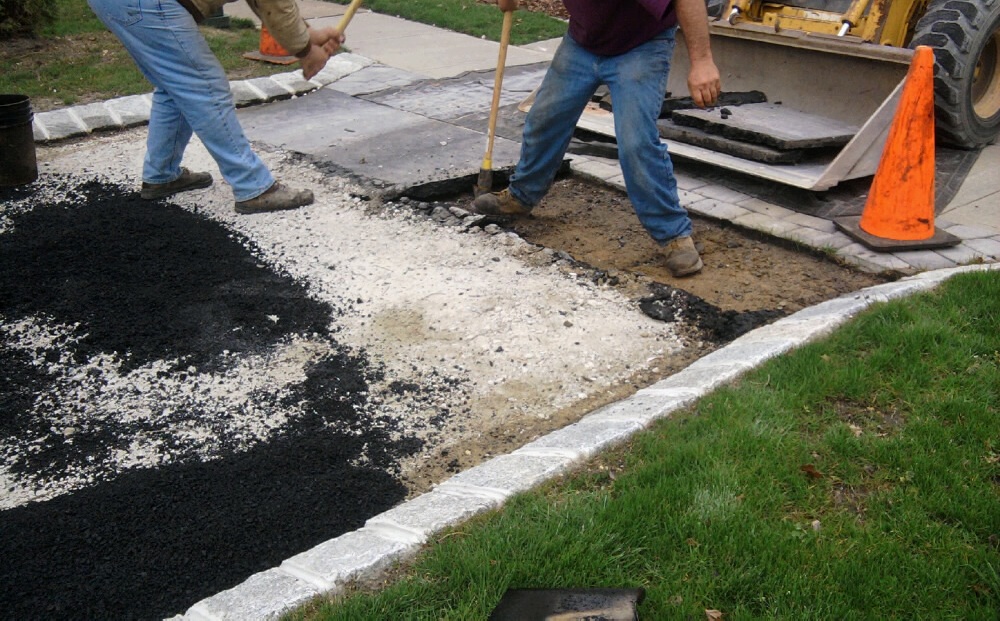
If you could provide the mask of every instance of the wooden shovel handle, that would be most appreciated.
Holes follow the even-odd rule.
[[[343,34],[355,13],[362,3],[362,0],[352,0],[337,26],[337,31],[342,34]]]
[[[504,13],[497,66],[487,134],[487,147],[484,157],[483,168],[488,170],[492,168],[492,152],[494,144],[496,125],[506,58],[513,18],[513,11],[505,11]]]

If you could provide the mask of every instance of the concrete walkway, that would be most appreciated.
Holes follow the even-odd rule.
[[[433,490],[369,520],[364,527],[307,550],[225,592],[195,603],[176,620],[272,619],[322,593],[335,593],[352,581],[374,576],[395,562],[414,554],[435,532],[502,504],[509,497],[569,469],[767,360],[824,335],[874,303],[924,291],[961,271],[998,268],[1000,245],[1000,146],[986,148],[951,202],[941,212],[935,225],[962,238],[961,245],[945,250],[879,254],[870,251],[838,232],[829,220],[783,207],[706,178],[680,162],[677,168],[683,203],[692,212],[832,252],[845,261],[871,271],[891,270],[912,276],[823,303],[758,329],[632,397],[594,412],[585,419],[447,480]],[[307,82],[298,71],[232,84],[239,106],[268,103],[240,111],[250,137],[343,164],[335,159],[363,144],[369,167],[358,171],[383,189],[477,173],[481,155],[484,112],[488,111],[491,76],[498,55],[495,43],[362,10],[347,29],[350,52],[336,56],[319,76]],[[147,94],[35,115],[35,140],[49,141],[146,123],[151,99]],[[509,51],[504,105],[516,103],[540,78],[556,44],[550,41]],[[623,188],[622,172],[614,160],[572,155],[574,172]],[[344,7],[323,2],[300,2],[308,18],[319,24],[336,24]],[[512,166],[517,157],[517,135],[499,140],[495,167]],[[415,136],[413,149],[423,144],[423,153],[407,153],[403,164],[391,159],[403,135]],[[248,16],[245,5],[227,4],[229,15]]]

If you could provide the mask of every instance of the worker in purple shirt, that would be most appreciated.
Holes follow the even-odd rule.
[[[525,122],[520,158],[506,190],[477,196],[471,209],[483,215],[518,216],[528,215],[550,189],[583,110],[600,84],[607,84],[611,95],[619,156],[629,198],[641,223],[663,250],[666,266],[676,278],[698,273],[704,266],[692,238],[692,224],[687,212],[680,204],[673,166],[656,126],[665,93],[678,24],[682,30],[691,64],[687,81],[692,101],[700,107],[714,106],[721,91],[720,75],[711,54],[705,0],[563,0],[570,15],[568,32],[562,41],[543,80]],[[501,11],[517,10],[518,0],[497,0]]]

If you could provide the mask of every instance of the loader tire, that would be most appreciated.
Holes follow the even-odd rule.
[[[1000,133],[1000,0],[931,0],[925,13],[917,23],[910,46],[926,45],[934,49],[936,64],[934,83],[935,87],[936,124],[938,140],[945,144],[962,148],[975,149],[995,141]]]

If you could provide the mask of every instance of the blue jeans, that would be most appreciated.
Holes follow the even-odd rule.
[[[175,0],[88,0],[91,9],[121,42],[154,88],[142,178],[146,183],[166,183],[179,178],[181,161],[192,132],[196,133],[218,165],[223,178],[231,185],[236,201],[250,200],[270,188],[275,181],[267,167],[253,151],[237,118],[228,80],[220,64],[211,51],[191,15]]]
[[[525,205],[533,206],[539,203],[551,186],[569,145],[579,118],[594,92],[602,84],[607,84],[611,94],[620,164],[629,198],[641,223],[657,243],[664,244],[675,238],[691,235],[691,222],[687,212],[680,204],[671,160],[661,139],[656,124],[662,105],[675,42],[675,29],[671,28],[652,40],[621,55],[609,57],[595,55],[577,45],[569,35],[565,36],[554,57],[526,119],[520,157],[510,182],[510,192]]]

